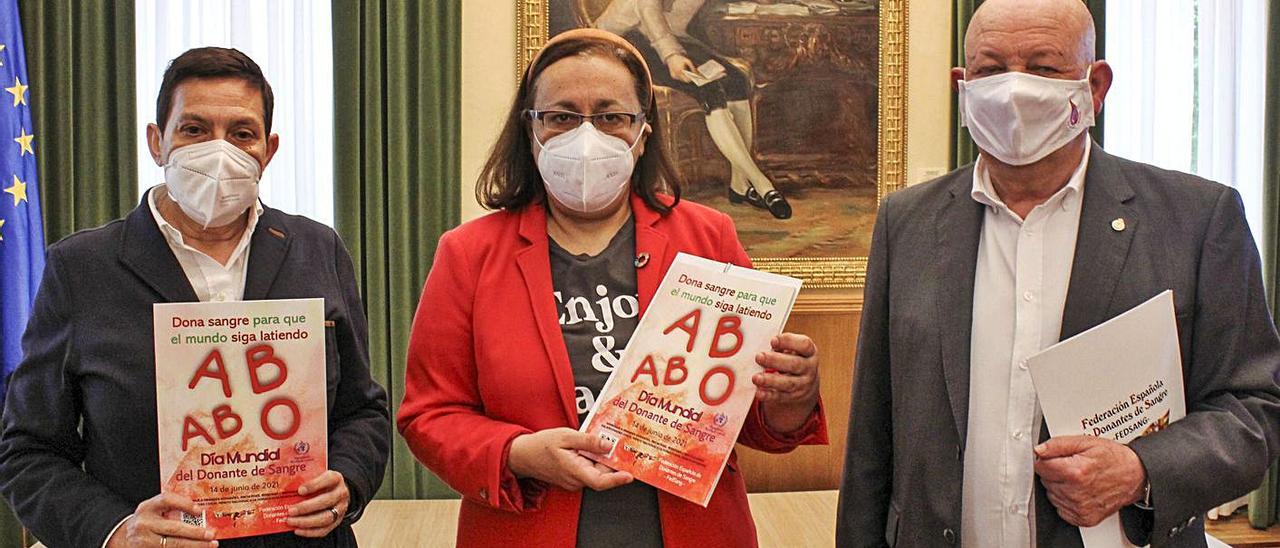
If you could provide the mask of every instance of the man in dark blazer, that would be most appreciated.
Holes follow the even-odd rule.
[[[256,181],[278,146],[278,137],[270,132],[272,94],[257,65],[237,50],[204,47],[183,54],[169,65],[160,92],[156,124],[148,125],[149,144],[157,164],[165,167],[166,184],[152,188],[128,217],[68,237],[50,247],[45,272],[23,342],[24,359],[11,378],[0,438],[0,489],[26,527],[49,547],[152,547],[211,546],[212,531],[176,520],[176,509],[197,513],[190,499],[160,493],[152,304],[195,301],[324,298],[329,470],[301,488],[306,499],[290,509],[292,533],[220,541],[221,546],[356,546],[350,525],[380,486],[388,456],[390,425],[385,391],[370,377],[366,321],[349,254],[332,228],[259,205]]]
[[[837,522],[837,546],[1080,546],[1080,530],[1119,512],[1130,542],[1160,546],[1205,546],[1203,515],[1208,509],[1255,489],[1280,447],[1280,346],[1263,291],[1258,255],[1237,192],[1219,184],[1111,156],[1090,140],[1085,130],[1109,89],[1112,72],[1104,61],[1094,61],[1092,18],[1079,0],[987,0],[975,14],[965,41],[966,67],[955,71],[965,121],[980,149],[979,161],[936,180],[888,195],[878,213],[868,269],[845,466]],[[1185,383],[1186,418],[1127,445],[1088,436],[1048,438],[1025,366],[1025,357],[1124,312],[1167,289],[1173,290]]]

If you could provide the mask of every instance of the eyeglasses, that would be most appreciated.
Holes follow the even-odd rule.
[[[544,130],[556,133],[568,132],[578,128],[584,121],[589,121],[597,130],[609,134],[624,137],[632,137],[633,131],[637,124],[644,122],[644,113],[616,112],[602,112],[588,115],[564,110],[540,110],[530,109],[525,112],[530,118],[541,125]]]

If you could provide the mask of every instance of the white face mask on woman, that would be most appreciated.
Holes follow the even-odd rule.
[[[191,219],[205,228],[228,225],[246,211],[258,199],[258,184],[262,171],[257,158],[221,138],[180,147],[171,151],[164,167],[166,185],[169,195]]]
[[[961,124],[969,128],[971,137],[980,148],[1006,164],[1021,166],[1036,162],[1065,145],[1094,123],[1093,99],[1088,76],[1082,80],[1066,80],[1047,78],[1020,72],[1009,72],[978,79],[958,82]]]
[[[635,162],[632,151],[640,139],[629,145],[622,139],[600,132],[589,122],[585,121],[575,129],[549,139],[546,143],[538,142],[541,147],[536,163],[548,192],[560,204],[578,213],[596,213],[604,210],[628,189]]]

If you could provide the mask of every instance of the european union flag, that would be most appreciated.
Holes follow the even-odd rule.
[[[30,112],[30,99],[22,33],[17,0],[0,0],[0,90],[0,144],[0,413],[3,412],[5,391],[8,378],[22,358],[21,338],[27,323],[45,263],[45,251],[35,155],[33,128]]]

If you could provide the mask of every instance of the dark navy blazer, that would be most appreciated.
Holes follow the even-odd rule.
[[[160,493],[158,458],[152,315],[152,304],[199,300],[154,219],[145,198],[126,218],[69,236],[49,248],[46,269],[23,341],[24,359],[11,377],[0,433],[0,490],[26,527],[50,547],[100,547],[109,532],[142,501]],[[266,207],[253,233],[243,299],[325,298],[329,428],[329,467],[343,474],[351,491],[353,512],[367,502],[380,485],[388,458],[390,427],[386,393],[370,376],[366,318],[348,252],[332,228]],[[220,546],[355,546],[349,522],[321,540],[309,540],[290,534],[223,541]]]

